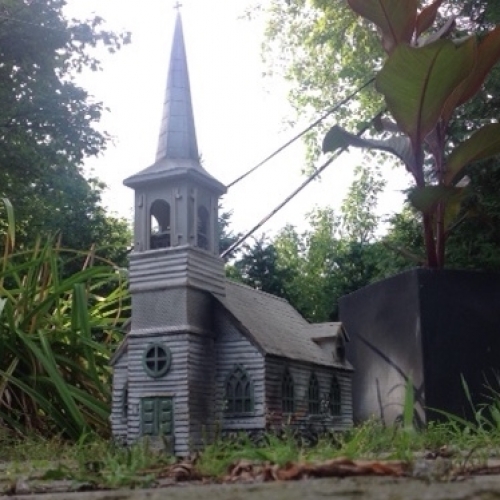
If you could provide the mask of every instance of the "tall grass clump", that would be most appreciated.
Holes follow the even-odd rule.
[[[7,213],[3,245],[0,240],[0,305],[0,425],[20,435],[35,434],[47,437],[58,436],[75,440],[89,431],[104,436],[109,435],[109,414],[111,394],[111,371],[109,365],[110,354],[122,336],[119,329],[128,312],[127,287],[121,272],[111,263],[97,257],[93,248],[87,252],[72,251],[61,248],[59,241],[54,237],[40,238],[32,249],[16,250],[14,211],[8,200],[2,199],[1,204]],[[70,275],[65,275],[64,268],[69,263],[79,262],[79,270]]]

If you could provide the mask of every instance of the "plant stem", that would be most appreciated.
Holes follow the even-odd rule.
[[[427,259],[427,267],[434,268],[439,267],[432,225],[432,217],[428,214],[424,213],[423,216],[424,239]],[[423,166],[424,161],[422,144],[416,143],[418,144],[413,144],[413,149],[415,157],[415,173],[414,175],[417,187],[425,187],[425,180]]]
[[[439,268],[443,268],[445,259],[445,243],[446,239],[444,223],[444,217],[445,207],[443,202],[440,202],[436,209],[436,243],[437,263]]]

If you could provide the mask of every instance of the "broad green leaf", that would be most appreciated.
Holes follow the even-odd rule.
[[[413,173],[415,165],[414,156],[410,141],[407,137],[395,136],[385,140],[381,140],[363,139],[346,131],[338,126],[334,126],[329,130],[324,139],[322,147],[324,152],[333,152],[341,148],[345,148],[352,146],[362,148],[381,150],[393,154],[403,161],[409,171]]]
[[[455,109],[469,100],[479,91],[489,73],[493,67],[500,59],[500,26],[498,26],[479,42],[477,49],[476,62],[474,69],[468,76],[455,90],[448,100],[443,110],[443,120],[447,123],[450,119]]]
[[[486,159],[496,155],[500,153],[500,123],[486,125],[476,132],[468,139],[455,148],[449,157],[446,166],[447,170],[445,176],[445,183],[449,185],[457,175],[459,175],[463,168],[473,162]]]
[[[444,40],[418,48],[411,47],[405,44],[399,45],[388,59],[376,79],[376,87],[385,97],[388,108],[401,128],[411,139],[413,144],[420,145],[427,134],[436,126],[445,103],[453,91],[469,74],[475,63],[476,43],[475,38],[471,37],[468,41],[457,47],[453,42]]]
[[[443,0],[435,0],[434,2],[427,6],[418,14],[415,29],[417,38],[424,32],[431,28],[436,18],[439,8],[443,2]]]
[[[400,43],[410,43],[414,32],[417,15],[418,0],[348,0],[348,3],[352,10],[374,23],[380,29],[382,36],[382,44],[387,53],[391,53]]]
[[[441,202],[447,204],[463,196],[464,188],[440,185],[428,185],[430,186],[419,187],[415,187],[409,195],[409,201],[417,210],[425,214],[432,214],[437,204]]]

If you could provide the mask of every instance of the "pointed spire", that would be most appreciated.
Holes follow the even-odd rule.
[[[171,53],[166,92],[163,110],[163,115],[160,132],[156,157],[156,161],[164,159],[189,159],[198,161],[199,157],[194,121],[187,61],[181,16],[178,8]]]
[[[181,18],[179,11],[180,4],[178,4],[176,22],[173,39],[161,127],[155,163],[124,180],[124,184],[134,189],[140,185],[153,183],[175,177],[187,175],[203,183],[208,187],[222,194],[226,192],[226,187],[206,171],[201,164],[198,151],[186,55]]]

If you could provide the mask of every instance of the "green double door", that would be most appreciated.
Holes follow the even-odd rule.
[[[173,433],[173,397],[146,397],[141,399],[141,431],[143,436],[157,436],[170,437]]]

